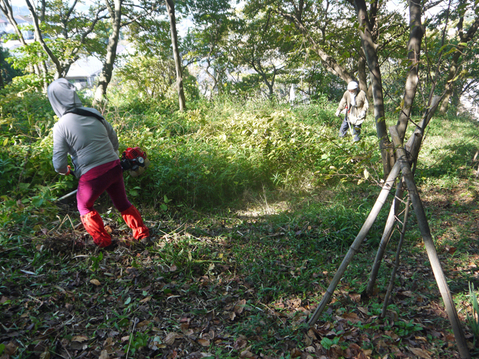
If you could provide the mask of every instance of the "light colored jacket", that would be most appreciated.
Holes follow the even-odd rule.
[[[351,106],[351,95],[349,91],[345,92],[339,104],[338,108],[337,113],[345,113],[345,108],[351,109],[348,114],[348,118],[349,122],[353,125],[360,125],[365,120],[367,112],[369,106],[365,91],[360,90],[357,94],[355,100],[355,106]]]
[[[105,120],[100,120],[92,116],[87,116],[79,115],[67,112],[75,108],[80,108],[101,115],[98,111],[92,108],[84,108],[75,90],[75,87],[64,78],[60,78],[52,83],[48,88],[48,97],[55,114],[59,117],[59,121],[53,126],[53,163],[55,171],[62,174],[68,173],[68,155],[72,156],[71,157],[75,172],[75,176],[79,178],[91,169],[100,165],[119,159],[118,152],[119,145],[117,135],[110,123]]]

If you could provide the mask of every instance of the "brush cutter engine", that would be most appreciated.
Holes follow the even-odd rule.
[[[147,158],[147,154],[138,147],[132,147],[134,148],[129,147],[122,153],[121,162],[121,166],[124,171],[129,170],[131,175],[135,177],[142,174],[149,164],[149,159]]]

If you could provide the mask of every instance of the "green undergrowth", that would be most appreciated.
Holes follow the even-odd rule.
[[[226,99],[212,103],[199,102],[183,113],[159,110],[154,107],[145,112],[131,111],[124,107],[111,106],[104,111],[105,117],[115,126],[120,142],[120,153],[127,147],[139,146],[147,152],[152,164],[144,176],[137,178],[124,175],[129,197],[135,202],[156,210],[173,211],[184,206],[202,209],[237,205],[252,193],[260,193],[264,190],[297,193],[315,188],[345,183],[358,183],[379,179],[379,157],[376,150],[377,142],[371,125],[365,128],[362,141],[354,144],[347,140],[340,140],[336,137],[340,120],[331,115],[330,105],[324,102],[296,108],[272,103],[236,103]],[[0,141],[3,145],[0,153],[2,198],[1,213],[3,225],[28,227],[38,229],[34,214],[38,214],[42,220],[55,218],[56,213],[55,199],[75,189],[77,180],[71,177],[60,177],[54,171],[51,164],[52,146],[51,130],[56,118],[42,95],[26,93],[19,104],[17,95],[3,97],[3,116],[0,129]]]

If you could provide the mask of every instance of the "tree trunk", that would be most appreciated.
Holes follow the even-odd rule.
[[[418,73],[422,38],[424,34],[424,30],[421,21],[421,7],[420,0],[411,0],[409,4],[410,26],[411,31],[408,46],[408,58],[411,66],[406,81],[402,107],[397,124],[398,133],[402,142],[403,142],[410,116],[419,80]]]
[[[40,43],[43,49],[46,53],[55,66],[56,71],[55,75],[55,79],[66,76],[66,71],[64,66],[60,63],[59,59],[55,56],[49,47],[47,46],[42,37],[39,25],[39,20],[34,8],[30,0],[25,0],[28,8],[32,16],[36,41]]]
[[[165,0],[166,5],[170,21],[171,36],[172,42],[173,52],[175,64],[177,79],[177,88],[179,100],[179,110],[184,111],[186,107],[184,91],[183,86],[182,69],[181,58],[178,47],[178,42],[176,26],[175,11],[174,4],[173,0]]]
[[[448,74],[445,87],[445,92],[443,100],[439,111],[444,114],[447,110],[450,100],[453,95],[455,86],[454,79],[457,76],[459,67],[459,62],[460,58],[463,53],[468,47],[468,43],[472,41],[478,29],[479,25],[479,17],[476,12],[476,17],[473,23],[466,34],[463,34],[463,30],[462,26],[463,22],[463,18],[458,22],[458,26],[459,38],[460,42],[457,47],[456,51],[453,56],[450,62],[450,66],[448,70]]]
[[[360,56],[358,60],[358,71],[359,89],[363,91],[368,95],[367,77],[366,66],[366,59],[362,56]]]
[[[93,106],[96,106],[104,102],[109,82],[111,81],[114,64],[116,57],[117,47],[119,39],[121,24],[121,20],[122,0],[114,0],[114,9],[110,6],[109,0],[105,0],[106,4],[110,13],[112,32],[109,37],[107,48],[107,53],[105,61],[103,65],[101,73],[99,77],[99,82],[95,92]]]
[[[374,114],[377,134],[380,142],[379,145],[383,165],[384,177],[387,177],[394,163],[394,156],[389,139],[385,119],[384,101],[383,96],[382,81],[377,51],[377,45],[373,42],[365,0],[355,0],[354,4],[358,16],[360,35],[363,49],[366,56],[366,60],[369,68],[372,87],[372,91],[374,107]]]

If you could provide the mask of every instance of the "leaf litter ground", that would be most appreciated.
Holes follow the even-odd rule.
[[[81,227],[41,232],[17,247],[1,247],[0,343],[4,344],[2,358],[341,358],[459,358],[455,341],[420,238],[409,240],[403,252],[393,294],[385,318],[380,316],[385,290],[394,260],[394,244],[386,252],[375,295],[367,300],[361,294],[367,282],[371,263],[375,255],[375,246],[366,243],[357,255],[335,292],[329,307],[311,329],[304,325],[321,299],[348,247],[334,250],[318,238],[325,238],[325,229],[318,223],[298,220],[289,225],[274,224],[265,216],[243,218],[235,216],[229,218],[183,222],[171,220],[149,223],[153,234],[151,242],[131,245],[128,241],[129,232],[112,221],[107,222],[109,230],[118,241],[114,248],[101,250],[92,244]],[[466,320],[470,305],[467,296],[468,281],[479,287],[478,262],[479,213],[475,193],[468,202],[464,200],[465,189],[446,190],[428,191],[423,197],[433,232],[437,233],[437,248],[463,323],[471,353],[477,354]]]

